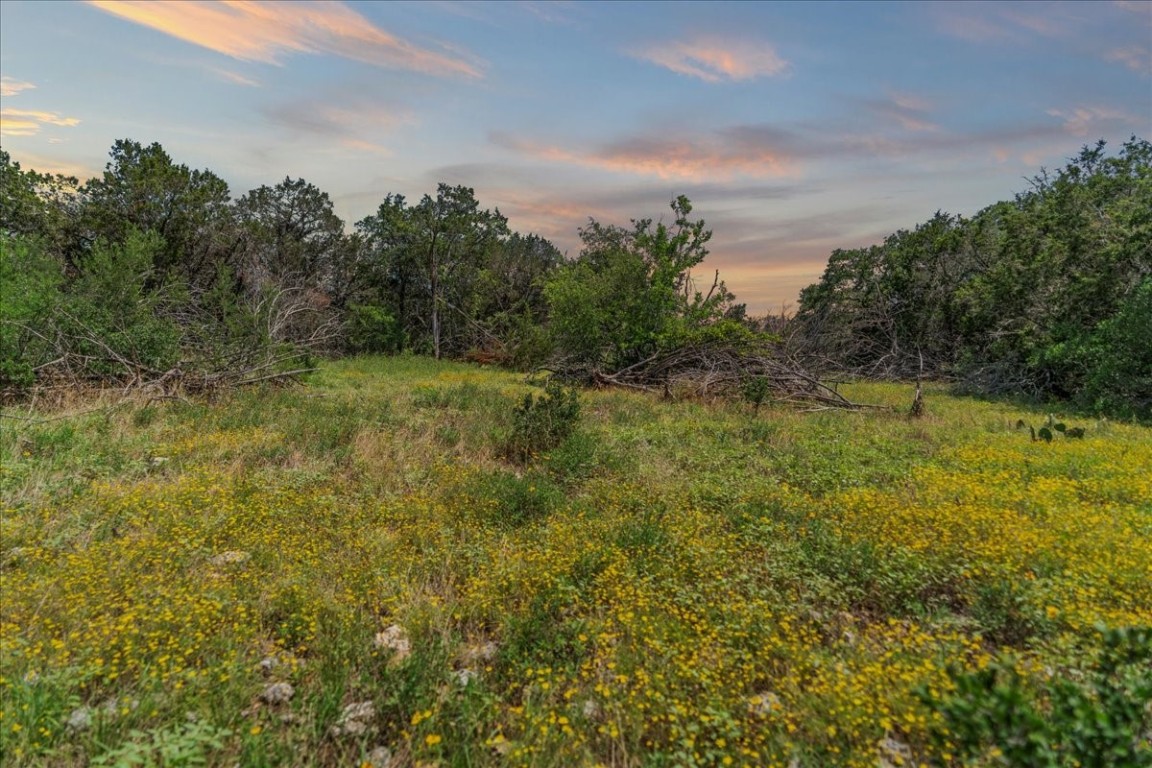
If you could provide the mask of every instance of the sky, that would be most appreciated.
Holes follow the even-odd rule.
[[[545,235],[570,256],[579,254],[578,229],[589,220],[626,225],[633,218],[671,219],[670,200],[684,193],[714,233],[700,278],[716,270],[754,315],[794,307],[799,290],[818,279],[832,249],[865,246],[944,211],[966,215],[1025,190],[1041,168],[1059,168],[1083,146],[1104,138],[1114,150],[1132,135],[1152,140],[1152,2],[901,3],[349,2],[1,2],[0,6],[0,145],[26,168],[87,178],[100,174],[116,139],[161,143],[176,162],[211,170],[228,182],[235,198],[255,187],[301,176],[327,192],[348,225],[373,212],[389,192],[417,200],[442,182],[472,186],[483,208],[499,208],[515,231]]]

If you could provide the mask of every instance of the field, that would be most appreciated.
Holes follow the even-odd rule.
[[[907,417],[911,386],[861,384],[842,387],[856,401],[892,405],[893,410],[804,412],[736,403],[673,402],[625,391],[584,391],[578,429],[557,447],[519,463],[503,458],[514,406],[533,388],[519,375],[407,356],[329,362],[306,387],[239,392],[210,404],[140,400],[97,411],[84,404],[34,417],[11,408],[3,421],[1,490],[0,760],[4,765],[781,766],[1149,764],[1152,621],[1152,432],[1142,427],[1055,413],[1063,432],[1039,409],[955,397],[929,387],[924,419]]]

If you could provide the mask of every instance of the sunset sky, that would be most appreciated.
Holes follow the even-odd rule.
[[[25,167],[89,177],[101,170],[116,139],[160,142],[176,161],[222,175],[236,197],[258,185],[301,176],[328,192],[348,224],[372,212],[389,191],[417,198],[442,182],[473,186],[483,207],[499,207],[515,230],[543,234],[573,256],[578,250],[577,228],[589,218],[626,225],[629,218],[667,216],[672,197],[686,193],[714,233],[709,261],[753,312],[777,311],[820,274],[831,249],[867,245],[943,210],[967,215],[1024,189],[1041,166],[1058,167],[1083,145],[1104,137],[1114,149],[1133,134],[1152,140],[1152,2],[1046,3],[502,3],[446,2],[386,3],[5,2],[0,3],[3,147]]]

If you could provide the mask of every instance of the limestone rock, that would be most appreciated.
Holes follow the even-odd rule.
[[[410,641],[404,628],[394,623],[375,635],[373,642],[374,648],[390,651],[392,655],[391,662],[398,663],[406,659],[411,653]]]
[[[278,682],[266,686],[260,696],[261,700],[270,705],[275,706],[284,704],[290,701],[294,694],[294,689],[291,684],[284,682]]]

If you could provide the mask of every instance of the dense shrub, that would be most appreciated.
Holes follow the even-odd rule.
[[[32,241],[0,235],[0,283],[3,287],[3,298],[0,302],[0,390],[13,393],[31,385],[35,379],[35,368],[51,360],[51,340],[44,332],[61,299],[60,292],[63,276],[60,266]]]
[[[1152,746],[1146,738],[1152,719],[1147,703],[1152,699],[1152,633],[1147,629],[1102,629],[1102,649],[1086,670],[1054,680],[1046,692],[1036,691],[1011,659],[1001,659],[976,672],[953,672],[954,690],[945,696],[922,695],[945,719],[940,739],[956,744],[962,757],[982,763],[1041,768],[1131,766],[1152,765]]]
[[[386,353],[398,351],[402,346],[402,338],[398,324],[393,316],[381,307],[369,305],[352,304],[348,308],[345,332],[347,349],[354,353]]]
[[[570,435],[578,422],[580,410],[579,400],[576,391],[551,381],[545,386],[545,394],[535,397],[530,393],[525,395],[523,402],[514,411],[512,429],[504,443],[504,454],[513,461],[526,462],[556,447]]]

